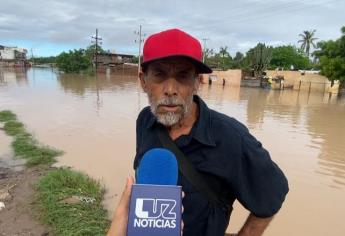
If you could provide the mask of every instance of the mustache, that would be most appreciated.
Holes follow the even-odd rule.
[[[156,105],[159,106],[163,105],[170,106],[184,106],[185,104],[185,102],[180,99],[176,98],[165,98],[163,99],[162,99],[158,101],[157,101]]]

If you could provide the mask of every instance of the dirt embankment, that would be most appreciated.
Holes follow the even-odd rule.
[[[33,206],[32,202],[33,202],[35,192],[34,190],[34,186],[38,179],[45,171],[45,170],[36,167],[32,168],[27,168],[17,171],[12,168],[0,167],[0,202],[4,203],[5,207],[0,210],[0,236],[25,236],[29,235],[38,236],[49,235],[49,231],[40,222],[39,224],[38,216],[34,215]]]

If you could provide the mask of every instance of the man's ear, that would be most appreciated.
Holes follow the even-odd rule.
[[[144,72],[140,71],[139,74],[140,83],[142,88],[145,93],[146,91],[146,85],[147,85],[145,80],[145,76]]]
[[[195,80],[194,89],[194,93],[197,94],[197,92],[199,89],[200,83],[202,83],[202,75],[200,74],[198,75],[197,76]]]
[[[201,74],[199,74],[197,80],[198,78],[198,83],[201,84],[203,80],[203,75]]]

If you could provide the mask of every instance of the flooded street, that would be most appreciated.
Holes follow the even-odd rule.
[[[201,86],[199,93],[210,107],[235,118],[245,124],[270,152],[273,160],[283,169],[289,181],[290,191],[282,209],[266,232],[266,236],[281,235],[344,235],[345,227],[343,223],[345,191],[345,99],[318,93],[299,92],[290,90],[278,91],[249,88],[210,86],[206,84]],[[114,74],[101,75],[96,78],[56,74],[52,69],[36,69],[26,71],[0,70],[0,110],[8,109],[13,111],[37,139],[43,143],[62,150],[66,153],[58,159],[56,166],[71,166],[75,169],[83,171],[102,182],[107,190],[105,204],[109,212],[113,210],[121,193],[126,177],[133,173],[132,162],[135,155],[135,121],[140,110],[148,105],[146,96],[141,90],[135,73],[130,74],[121,70]],[[240,205],[235,204],[228,232],[237,230],[245,220],[247,213]],[[10,140],[0,133],[0,156],[6,157],[0,160],[0,165],[8,161]]]

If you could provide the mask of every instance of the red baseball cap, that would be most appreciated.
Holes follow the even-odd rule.
[[[143,50],[143,61],[141,65],[144,67],[148,65],[149,63],[160,60],[177,57],[181,57],[189,59],[197,68],[199,73],[212,73],[212,69],[202,62],[202,48],[200,43],[197,39],[186,33],[178,29],[168,29],[170,30],[163,31],[149,36],[145,42]]]

